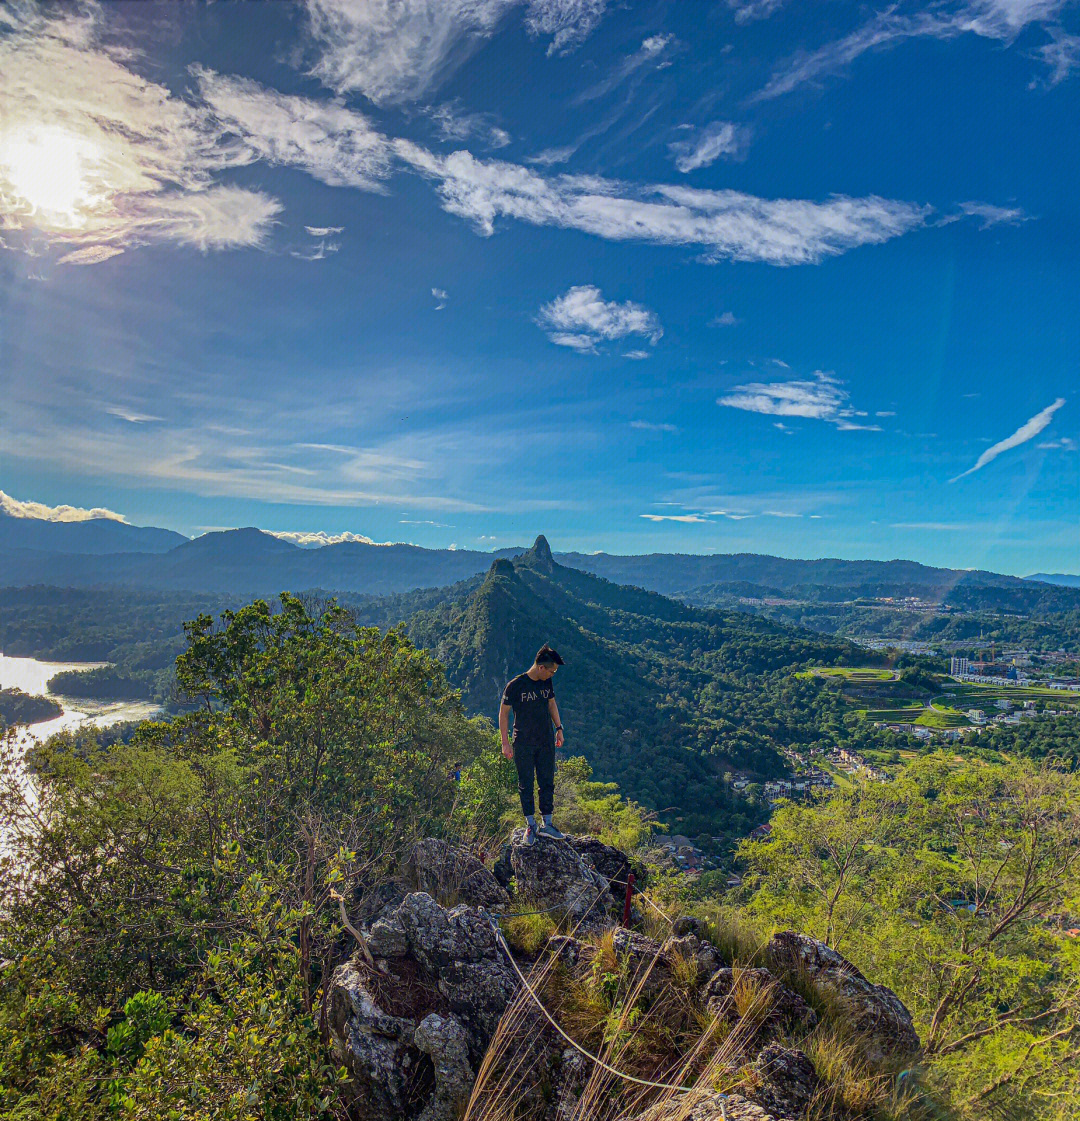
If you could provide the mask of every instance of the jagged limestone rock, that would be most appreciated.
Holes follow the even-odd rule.
[[[475,855],[442,839],[430,838],[415,843],[407,861],[407,867],[415,879],[417,890],[424,892],[441,901],[450,900],[497,910],[503,910],[510,899],[506,890]]]
[[[335,1059],[347,1067],[353,1078],[354,1112],[362,1120],[443,1121],[457,1116],[463,1091],[467,1100],[477,1068],[505,1009],[517,990],[517,978],[497,943],[486,911],[463,904],[447,911],[425,893],[410,893],[393,909],[381,908],[365,933],[382,972],[373,970],[358,960],[347,962],[334,972],[328,991],[328,1016]]]
[[[601,929],[611,925],[615,908],[606,880],[593,866],[589,860],[578,853],[571,844],[540,836],[532,847],[523,844],[524,828],[519,828],[512,835],[508,858],[516,885],[516,898],[527,900],[535,909],[551,907],[566,915],[572,923],[580,923],[581,931]]]
[[[721,953],[710,943],[692,933],[679,936],[672,936],[665,941],[661,948],[661,954],[669,966],[673,966],[676,958],[680,958],[685,962],[693,964],[696,969],[695,984],[700,984],[713,975],[724,963]]]
[[[917,1051],[921,1045],[909,1012],[898,996],[887,987],[870,983],[859,970],[834,949],[808,936],[794,932],[781,932],[773,936],[765,951],[774,968],[804,973],[849,1014],[851,1026],[862,1036],[867,1056],[871,1061],[879,1061],[892,1054],[906,1055]]]
[[[707,1090],[688,1095],[677,1095],[668,1101],[650,1108],[636,1116],[632,1121],[725,1121],[771,1121],[783,1121],[761,1106],[737,1094],[722,1094]]]
[[[435,1087],[417,1121],[457,1121],[462,1116],[469,1099],[475,1079],[474,1070],[469,1060],[469,1043],[467,1033],[455,1016],[431,1013],[416,1027],[413,1038],[417,1048],[431,1058],[434,1067]]]
[[[702,990],[701,996],[710,1015],[733,1022],[749,1011],[758,1028],[777,1025],[814,1027],[818,1021],[818,1016],[799,995],[783,984],[767,970],[759,968],[721,967],[714,972]]]
[[[418,1063],[413,1041],[416,1025],[412,1019],[391,1014],[382,1007],[367,977],[356,962],[348,962],[336,968],[331,981],[328,998],[330,1005],[328,1015],[332,1051],[335,1061],[346,1067],[354,1078],[354,1105],[361,1117],[380,1118],[405,1116],[408,1086]]]
[[[797,1121],[804,1116],[817,1088],[819,1080],[812,1062],[802,1051],[784,1047],[774,1042],[766,1045],[754,1061],[753,1072],[759,1083],[751,1095],[756,1101],[782,1121]]]
[[[613,846],[605,844],[595,837],[588,835],[567,836],[567,843],[610,883],[610,892],[620,915],[624,903],[627,880],[631,869],[630,862],[625,853]],[[644,878],[640,876],[636,878],[636,887],[644,887]]]
[[[516,976],[497,943],[487,915],[480,909],[463,904],[446,911],[425,893],[413,893],[404,900],[397,913],[407,933],[409,953],[446,999],[449,1006],[469,1027],[473,1053],[478,1058],[518,986]]]

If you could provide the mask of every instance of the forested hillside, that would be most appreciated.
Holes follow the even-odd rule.
[[[842,703],[818,682],[794,679],[790,669],[803,664],[866,659],[852,645],[735,612],[699,610],[639,588],[621,586],[556,563],[543,536],[529,551],[514,559],[497,559],[479,587],[462,587],[461,594],[410,614],[407,596],[396,604],[411,640],[431,651],[446,668],[449,679],[462,689],[467,710],[496,718],[503,684],[529,666],[538,647],[547,640],[560,651],[567,663],[556,679],[556,691],[566,730],[567,752],[584,754],[602,779],[616,780],[631,795],[655,810],[667,810],[687,829],[721,829],[746,808],[732,799],[725,776],[737,770],[770,777],[784,770],[778,750],[789,745],[875,737],[875,729],[844,722]]]

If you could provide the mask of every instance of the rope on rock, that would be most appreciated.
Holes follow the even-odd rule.
[[[608,1073],[618,1078],[647,1088],[684,1093],[692,1092],[696,1087],[683,1086],[640,1078],[617,1069],[598,1056],[593,1054],[582,1047],[561,1027],[545,1006],[519,967],[496,922],[492,921],[491,925],[496,939],[505,954],[518,978],[527,993],[553,1028],[573,1049]],[[727,1121],[726,1110],[723,1103],[727,1095],[719,1095],[719,1104],[723,1121]]]

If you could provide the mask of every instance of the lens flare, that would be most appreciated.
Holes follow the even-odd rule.
[[[0,183],[4,192],[14,196],[21,208],[28,209],[36,224],[50,227],[75,229],[85,225],[91,210],[101,200],[100,177],[102,154],[99,147],[91,141],[59,127],[21,128],[0,137]]]

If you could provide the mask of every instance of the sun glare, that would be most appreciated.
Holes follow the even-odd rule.
[[[89,209],[99,200],[93,186],[102,160],[100,149],[91,141],[58,127],[22,128],[0,138],[0,178],[6,180],[7,186],[31,211],[39,223],[55,227],[76,228],[85,224]]]

